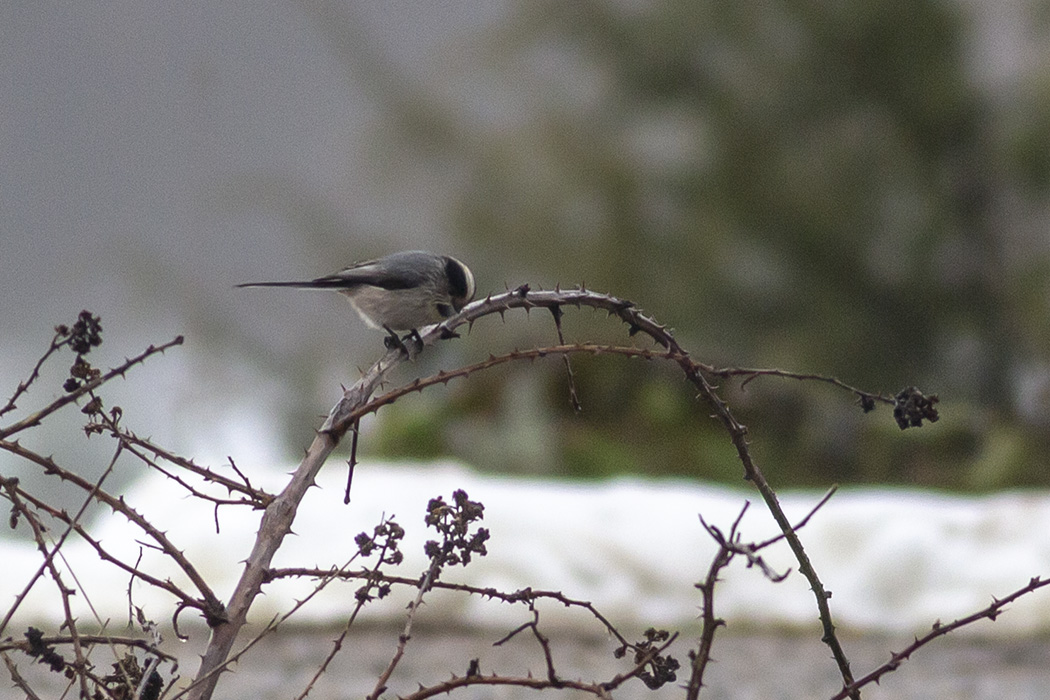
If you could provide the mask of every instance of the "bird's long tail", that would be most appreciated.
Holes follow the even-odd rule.
[[[355,286],[344,279],[332,278],[320,278],[315,280],[305,281],[271,282],[259,282],[243,283],[235,285],[236,288],[255,287],[284,287],[308,289],[343,289]]]

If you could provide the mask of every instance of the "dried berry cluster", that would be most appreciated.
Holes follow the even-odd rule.
[[[938,412],[935,406],[939,399],[935,393],[927,397],[914,386],[904,389],[895,396],[893,415],[898,425],[902,430],[912,427],[921,427],[924,419],[935,423],[939,418]]]
[[[44,633],[40,630],[30,626],[24,634],[29,643],[29,648],[26,653],[30,656],[37,658],[38,662],[49,666],[52,671],[59,672],[64,670],[66,663],[62,655],[57,652],[44,641]]]
[[[650,628],[644,632],[645,639],[635,645],[631,645],[634,651],[634,662],[638,665],[651,655],[647,663],[647,670],[641,672],[638,676],[649,689],[657,689],[670,682],[674,682],[677,678],[676,673],[680,666],[679,662],[672,656],[666,656],[655,653],[670,637],[669,631]],[[626,653],[628,647],[626,645],[617,649],[614,655],[618,658],[622,658]]]
[[[375,527],[371,536],[363,532],[354,537],[360,553],[364,557],[370,556],[375,551],[379,550],[379,560],[373,570],[375,576],[374,580],[370,578],[367,583],[356,591],[355,596],[358,600],[364,602],[372,599],[371,590],[375,588],[377,597],[381,599],[390,593],[391,587],[389,583],[381,580],[379,567],[384,564],[396,565],[402,563],[403,555],[399,548],[400,543],[405,535],[404,529],[390,517]]]
[[[96,316],[85,310],[80,312],[78,319],[70,330],[69,326],[61,325],[55,329],[62,342],[67,343],[77,356],[70,370],[70,376],[63,385],[64,391],[73,392],[80,388],[82,384],[95,380],[100,376],[100,372],[85,360],[83,356],[90,352],[91,348],[102,344],[100,317]]]
[[[102,687],[109,691],[109,696],[118,700],[157,700],[161,695],[164,685],[161,675],[155,670],[151,670],[143,684],[144,669],[140,667],[138,660],[133,654],[128,653],[119,661],[112,664],[113,672],[102,678]],[[99,692],[94,697],[104,697]],[[141,685],[141,691],[135,692]]]
[[[87,354],[92,347],[97,347],[102,343],[100,317],[95,316],[88,311],[82,310],[69,333],[69,340],[71,348],[79,355]]]
[[[485,543],[489,538],[489,531],[485,528],[478,528],[472,535],[469,528],[474,522],[483,519],[484,506],[479,502],[470,501],[465,491],[457,489],[453,494],[453,504],[446,503],[442,497],[432,498],[428,504],[425,521],[427,525],[436,529],[442,536],[442,542],[432,540],[425,542],[425,553],[431,560],[435,581],[437,572],[445,565],[469,564],[474,553],[480,556],[487,554]]]

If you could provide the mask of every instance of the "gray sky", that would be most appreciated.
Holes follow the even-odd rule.
[[[374,235],[417,237],[437,226],[438,212],[413,210],[421,200],[399,196],[397,212],[370,188],[370,174],[360,155],[374,115],[368,99],[322,32],[313,10],[296,3],[137,3],[111,1],[86,4],[5,4],[0,10],[0,70],[4,95],[0,111],[0,261],[0,315],[15,335],[33,335],[85,305],[113,319],[128,313],[155,319],[174,312],[166,279],[153,279],[156,299],[133,298],[143,280],[114,285],[114,280],[143,258],[148,264],[133,272],[150,276],[149,265],[214,293],[248,275],[302,272],[295,260],[276,270],[289,254],[289,227],[278,210],[282,196],[317,199]],[[472,3],[350,3],[348,12],[361,23],[355,30],[401,67],[419,71],[459,32],[478,22]],[[349,240],[344,256],[354,256]]]
[[[382,350],[379,337],[364,329],[336,295],[266,294],[232,288],[239,281],[315,276],[372,255],[405,247],[446,247],[442,185],[432,177],[395,177],[377,161],[383,151],[374,145],[377,112],[371,93],[332,37],[342,31],[322,2],[135,2],[103,0],[90,3],[0,3],[0,330],[0,389],[6,396],[28,373],[58,323],[72,323],[82,308],[102,316],[105,342],[93,360],[107,368],[153,344],[185,333],[187,345],[135,372],[115,396],[138,420],[136,426],[179,449],[198,449],[213,438],[226,441],[235,417],[251,402],[261,416],[265,402],[286,398],[266,376],[286,371],[279,363],[295,353],[304,336],[347,348],[345,358],[318,390],[321,407]],[[387,0],[337,4],[354,40],[412,80],[429,86],[471,62],[460,53],[468,38],[506,9],[502,3],[451,1],[427,3]],[[56,362],[55,373],[19,405],[24,410],[55,397],[71,357]],[[241,353],[252,347],[268,347],[277,364],[247,367]],[[398,172],[413,173],[413,163],[400,163]]]

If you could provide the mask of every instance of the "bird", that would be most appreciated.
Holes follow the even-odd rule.
[[[397,331],[407,331],[419,341],[419,328],[438,323],[458,312],[473,299],[476,289],[473,273],[464,263],[451,256],[414,250],[397,252],[372,260],[355,263],[335,273],[305,281],[239,283],[236,287],[283,287],[334,290],[344,295],[368,327],[385,330],[389,334],[385,344],[390,348],[397,347],[408,353]]]

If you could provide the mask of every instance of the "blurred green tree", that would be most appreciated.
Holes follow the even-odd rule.
[[[475,107],[430,94],[386,100],[388,143],[438,161],[460,183],[449,225],[470,244],[476,271],[501,271],[513,283],[579,283],[630,299],[677,328],[679,337],[705,361],[830,373],[862,388],[892,393],[910,383],[940,394],[949,420],[903,441],[886,416],[864,416],[815,387],[766,379],[730,395],[756,430],[756,450],[783,483],[892,482],[981,489],[1021,483],[1050,483],[1042,464],[1050,457],[1048,425],[1018,411],[1019,380],[1048,375],[1047,239],[1032,214],[1045,204],[1050,167],[1046,116],[1050,109],[1045,76],[1004,94],[979,79],[973,65],[973,38],[980,30],[963,5],[932,0],[786,0],[757,4],[723,0],[630,2],[533,0],[518,4],[509,21],[484,39],[488,82],[476,88],[497,116],[479,116]],[[540,395],[562,414],[555,428],[534,437],[556,444],[554,462],[534,469],[583,475],[643,471],[738,478],[700,407],[648,363],[576,360],[584,413],[571,416],[560,365],[552,364]],[[446,424],[444,450],[474,417],[464,412]],[[585,339],[591,321],[568,318],[573,338]],[[478,383],[476,391],[501,391],[490,383]],[[387,425],[397,435],[396,414]]]

